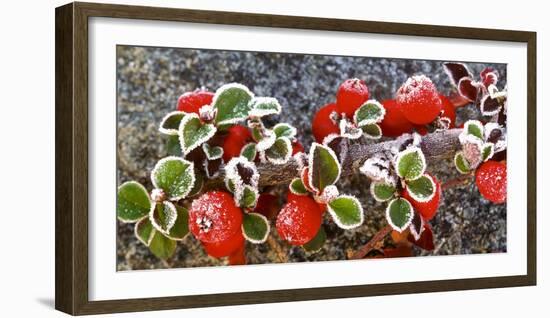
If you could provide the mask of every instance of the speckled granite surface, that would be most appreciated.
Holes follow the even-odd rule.
[[[432,61],[263,53],[118,46],[117,51],[118,124],[118,175],[120,183],[131,179],[141,182],[150,188],[149,172],[157,161],[166,155],[165,138],[156,130],[161,118],[175,107],[178,95],[203,86],[212,91],[225,83],[238,82],[248,86],[256,95],[277,97],[284,109],[278,120],[291,123],[298,128],[300,141],[306,146],[312,142],[311,119],[318,108],[334,100],[337,87],[345,78],[356,77],[366,80],[372,97],[381,100],[392,97],[393,93],[411,75],[423,73],[429,76],[443,94],[453,89],[439,61]],[[444,255],[506,252],[506,206],[492,204],[479,196],[475,184],[446,190],[438,214],[431,222],[434,232],[436,249],[430,253],[415,249],[415,255]],[[325,247],[317,254],[307,254],[300,248],[281,243],[291,262],[346,259],[346,251],[352,250],[365,243],[386,223],[380,204],[375,203],[368,193],[367,178],[358,176],[340,181],[341,192],[357,195],[365,206],[366,223],[358,229],[345,231],[338,228],[326,217],[324,222],[328,237]],[[180,242],[175,256],[167,261],[158,260],[133,235],[133,225],[118,223],[117,244],[118,270],[208,266],[224,264],[224,260],[218,260],[207,256],[197,241],[190,235]],[[267,244],[255,245],[247,243],[247,255],[249,263],[256,264],[278,262],[278,258]],[[428,170],[436,175],[442,182],[457,177],[451,160],[429,164]],[[458,122],[473,115],[478,111],[471,106],[459,110]],[[504,85],[506,77],[506,66],[501,64],[492,65],[500,74],[500,84]],[[475,75],[488,64],[467,63]],[[279,240],[273,228],[273,238]]]

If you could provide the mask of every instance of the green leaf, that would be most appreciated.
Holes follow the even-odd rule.
[[[195,113],[187,114],[181,121],[178,131],[180,146],[182,150],[184,155],[186,155],[196,148],[207,141],[214,136],[217,130],[215,126],[211,124],[203,124]]]
[[[322,248],[326,241],[326,233],[323,226],[321,226],[318,232],[314,238],[310,241],[303,245],[303,248],[308,252],[314,253],[317,252],[322,249]]]
[[[309,192],[308,191],[300,178],[294,178],[289,185],[289,190],[294,194],[301,195],[305,195]]]
[[[407,181],[407,185],[406,189],[410,195],[415,201],[420,202],[427,202],[431,200],[435,194],[436,190],[436,186],[432,178],[429,175],[425,174],[418,179]]]
[[[333,200],[329,202],[327,206],[328,210],[336,224],[343,229],[352,229],[357,227],[363,223],[364,219],[363,213],[363,209],[359,201],[355,197],[346,195],[342,195]]]
[[[494,144],[492,143],[485,143],[482,150],[482,159],[484,162],[488,160],[493,157],[494,151]]]
[[[373,181],[370,186],[371,194],[377,202],[384,202],[390,200],[394,195],[396,191],[396,187],[394,185],[387,183],[383,181]]]
[[[230,193],[235,193],[235,185],[232,179],[226,178],[225,181],[225,185],[228,191],[232,192]]]
[[[333,184],[337,182],[340,176],[341,171],[341,167],[336,155],[332,149],[328,147],[317,143],[313,143],[309,155],[309,171],[310,185],[320,193],[322,193],[325,187]]]
[[[403,198],[396,198],[389,203],[386,209],[386,217],[388,222],[393,229],[399,232],[401,232],[407,228],[410,224],[413,218],[413,208],[410,202]]]
[[[454,158],[454,163],[457,170],[462,174],[466,174],[470,173],[470,168],[469,164],[465,158],[462,152],[460,151],[461,152],[457,152]]]
[[[178,135],[178,131],[180,123],[183,118],[186,114],[187,113],[179,111],[175,111],[167,114],[161,121],[160,128],[159,126],[159,131],[164,134],[171,135]]]
[[[156,231],[149,245],[149,248],[154,255],[159,258],[163,259],[167,259],[173,256],[176,248],[176,241],[172,240],[161,233]]]
[[[175,156],[180,156],[182,155],[181,146],[179,140],[179,136],[175,135],[168,135],[168,138],[166,144],[166,151],[168,155]]]
[[[196,171],[194,172],[195,176],[195,181],[193,187],[187,195],[187,197],[192,197],[200,193],[202,190],[204,183],[204,175],[201,173]]]
[[[480,139],[480,140],[484,140],[483,136],[484,134],[484,129],[482,123],[476,120],[468,120],[464,125],[464,131],[468,134],[476,137]]]
[[[277,123],[273,128],[274,134],[278,137],[286,137],[290,139],[295,137],[297,132],[296,128],[288,124],[284,123]]]
[[[251,109],[252,103],[249,102],[253,99],[253,95],[248,88],[243,85],[235,83],[224,85],[217,90],[212,103],[214,108],[217,111],[215,121],[216,125],[233,124],[245,120],[249,115]]]
[[[370,139],[377,139],[381,138],[382,134],[382,130],[380,126],[377,124],[367,124],[369,125],[362,126],[361,129],[362,129],[365,136],[366,137]]]
[[[257,189],[251,186],[247,185],[243,185],[239,190],[240,191],[236,191],[235,196],[236,202],[239,207],[246,208],[252,208],[256,205],[258,198],[259,195]]]
[[[118,219],[124,222],[134,222],[139,220],[148,214],[152,208],[152,204],[147,191],[140,183],[134,181],[124,182],[118,189],[117,200],[117,215]]]
[[[252,162],[255,160],[257,153],[256,148],[256,144],[254,143],[247,143],[241,150],[241,151],[240,155],[244,157],[248,160]]]
[[[164,201],[160,203],[157,203],[155,209],[151,211],[149,218],[154,228],[164,234],[167,235],[173,227],[176,222],[178,214],[177,210],[174,204],[168,201]]]
[[[385,115],[385,108],[378,101],[374,100],[369,100],[356,110],[354,117],[354,121],[358,127],[362,127],[366,125],[374,124],[382,121]]]
[[[151,181],[155,188],[162,189],[169,199],[170,200],[175,201],[183,198],[187,196],[193,187],[195,182],[195,176],[193,163],[178,157],[170,156],[158,161],[151,174]]]
[[[268,221],[266,217],[261,214],[257,213],[245,213],[243,220],[242,229],[244,237],[249,241],[253,243],[258,244],[262,243],[266,241],[270,230],[270,226]]]
[[[219,146],[216,146],[212,147],[207,143],[202,143],[202,148],[208,160],[213,160],[220,159],[223,155],[223,148]]]
[[[144,218],[137,222],[135,225],[134,231],[135,235],[138,239],[140,241],[147,246],[149,246],[152,239],[155,233],[155,230],[150,221],[149,218],[145,217]]]
[[[174,205],[177,211],[177,216],[176,220],[174,224],[170,230],[167,235],[170,238],[174,240],[182,240],[189,233],[188,224],[188,210],[183,207],[178,205]]]
[[[250,109],[249,116],[254,117],[263,117],[268,115],[277,114],[281,113],[281,106],[276,98],[268,97],[254,97],[250,103]]]
[[[413,180],[418,178],[423,175],[426,168],[425,158],[420,148],[416,147],[410,147],[403,151],[398,154],[396,159],[397,173],[400,177],[406,180]]]
[[[279,165],[286,163],[291,158],[292,154],[292,147],[291,143],[289,139],[285,137],[277,138],[273,145],[265,151],[265,156],[268,161],[274,164]]]

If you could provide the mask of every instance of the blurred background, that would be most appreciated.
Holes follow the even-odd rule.
[[[272,96],[277,98],[283,107],[283,113],[273,120],[280,122],[287,122],[297,127],[299,140],[307,149],[313,140],[311,132],[311,121],[317,109],[328,103],[334,102],[337,88],[345,79],[355,77],[365,80],[374,99],[381,100],[391,98],[399,87],[409,76],[422,73],[431,78],[441,93],[447,94],[454,89],[442,67],[442,61],[411,60],[384,58],[325,56],[296,54],[118,46],[117,51],[118,128],[117,157],[119,183],[135,179],[151,189],[149,173],[157,161],[166,155],[166,138],[158,132],[158,125],[166,113],[175,109],[177,98],[185,92],[203,88],[214,91],[221,85],[232,82],[242,83],[258,96]],[[444,191],[438,214],[430,223],[433,227],[435,250],[427,252],[414,248],[413,255],[449,255],[506,252],[506,205],[494,205],[480,196],[474,184]],[[347,253],[368,242],[373,235],[386,224],[382,204],[375,202],[369,195],[367,177],[359,175],[339,181],[340,192],[356,195],[364,205],[366,223],[357,229],[343,231],[331,222],[327,213],[324,222],[328,238],[323,250],[313,254],[307,253],[300,247],[292,247],[279,239],[273,226],[271,234],[288,256],[288,262],[295,262],[346,259]],[[134,237],[133,224],[119,223],[117,237],[117,270],[208,266],[225,264],[225,260],[208,257],[198,242],[190,234],[180,243],[173,258],[164,262],[152,255],[147,248]],[[256,245],[247,243],[247,259],[250,264],[258,264],[279,262],[279,258],[267,244]],[[450,160],[429,163],[428,170],[443,182],[459,176]],[[499,72],[499,87],[506,85],[506,64],[466,63],[475,76],[485,67],[490,66]],[[469,118],[477,118],[477,109],[472,106],[457,109],[457,126]],[[283,194],[285,188],[273,189],[273,193]]]

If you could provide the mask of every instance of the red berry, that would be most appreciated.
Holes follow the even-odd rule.
[[[355,111],[367,101],[369,97],[369,93],[368,88],[364,81],[356,78],[352,79],[348,79],[343,82],[338,89],[336,97],[337,101],[336,103],[339,113],[345,113],[348,118],[353,118]]]
[[[483,163],[476,171],[476,184],[482,196],[488,200],[498,204],[506,202],[507,190],[507,167],[505,163],[490,160]]]
[[[419,202],[413,199],[408,191],[406,187],[402,192],[402,196],[409,201],[412,205],[420,214],[423,218],[427,221],[431,220],[435,215],[437,211],[440,202],[441,194],[441,188],[440,184],[436,178],[430,175],[436,186],[436,191],[433,197],[430,201],[426,202]]]
[[[236,206],[233,197],[229,193],[221,191],[211,191],[201,195],[200,197],[194,200],[189,211],[189,228],[196,238],[202,242],[213,243],[225,241],[241,231],[242,217],[242,212],[240,208]]]
[[[194,113],[199,114],[199,110],[202,106],[206,105],[210,105],[214,96],[214,93],[206,91],[201,90],[197,90],[192,92],[187,92],[182,95],[178,98],[177,107],[178,111],[183,111],[187,113]]]
[[[251,138],[251,134],[248,128],[240,125],[234,125],[228,129],[228,132],[223,143],[223,151],[224,149],[223,157],[224,161],[228,162],[231,158],[239,156],[243,147],[249,142]]]
[[[304,152],[304,148],[302,144],[300,142],[296,141],[295,140],[292,144],[292,155],[296,155],[295,154],[300,152]]]
[[[441,100],[435,86],[429,78],[423,75],[417,75],[409,78],[398,90],[396,95],[396,99],[404,116],[411,122],[419,125],[431,123],[439,114],[441,110]]]
[[[290,199],[280,212],[277,218],[276,225],[277,231],[282,238],[293,245],[302,245],[308,242],[315,237],[321,225],[321,212],[316,202],[309,196],[302,196],[292,195]]]
[[[384,118],[380,125],[384,136],[397,137],[412,130],[413,126],[404,116],[401,111],[399,106],[395,100],[392,99],[383,101],[382,103],[386,111]]]
[[[313,120],[312,129],[315,138],[317,142],[322,143],[323,139],[330,134],[339,134],[338,115],[336,107],[336,104],[328,104],[320,108],[317,112]]]
[[[213,257],[219,258],[231,255],[239,249],[244,245],[245,241],[244,237],[241,231],[238,231],[237,233],[228,239],[220,242],[216,242],[212,243],[202,242],[203,246],[206,250],[207,254]]]
[[[309,167],[306,167],[302,170],[300,178],[301,177],[302,182],[307,190],[311,192],[314,192],[314,190],[309,182]]]
[[[456,115],[455,107],[447,97],[441,94],[440,98],[442,105],[442,117],[446,117],[450,119],[450,124],[449,128],[453,128],[455,127]]]

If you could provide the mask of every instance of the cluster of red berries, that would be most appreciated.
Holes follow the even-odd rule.
[[[231,194],[223,191],[209,191],[193,201],[189,210],[189,214],[188,225],[191,232],[202,244],[209,255],[217,258],[231,256],[244,249],[245,240],[241,229],[243,217],[243,212],[235,203],[234,199]]]
[[[384,136],[397,137],[414,129],[421,134],[427,134],[426,125],[431,123],[439,116],[449,118],[450,128],[454,127],[456,118],[455,107],[447,97],[438,93],[436,88],[430,79],[424,75],[410,77],[397,91],[396,98],[383,101],[382,103],[386,111],[384,118],[380,125]],[[342,116],[352,119],[355,111],[369,99],[369,89],[363,80],[355,79],[348,79],[341,84],[336,95],[336,103],[327,104],[319,109],[313,120],[312,130],[316,141],[321,143],[325,137],[331,134],[340,134],[339,121]]]
[[[314,117],[312,126],[313,134],[317,142],[321,143],[325,137],[331,134],[339,134],[340,130],[339,125],[339,121],[343,115],[347,118],[353,118],[355,111],[369,99],[369,91],[366,83],[362,80],[355,78],[345,80],[339,87],[336,94],[336,103],[331,103],[321,107]]]

